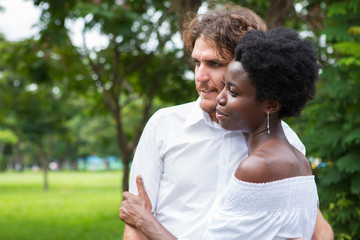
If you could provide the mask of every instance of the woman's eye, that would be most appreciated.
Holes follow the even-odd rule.
[[[235,97],[237,94],[233,91],[230,89],[229,88],[229,92],[232,97]]]

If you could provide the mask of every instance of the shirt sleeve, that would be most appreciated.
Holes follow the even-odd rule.
[[[282,122],[282,126],[285,134],[290,144],[292,145],[302,153],[305,155],[306,153],[306,149],[304,145],[301,141],[297,135],[288,125],[288,124],[283,121]]]
[[[130,172],[129,187],[129,191],[134,194],[138,194],[136,183],[136,176],[142,175],[145,188],[152,204],[152,211],[154,212],[156,208],[156,204],[159,188],[163,166],[162,161],[160,154],[160,151],[162,143],[161,138],[159,132],[159,121],[155,113],[152,118],[151,117],[145,127],[136,149]]]

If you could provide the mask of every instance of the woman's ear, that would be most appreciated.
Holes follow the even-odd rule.
[[[269,112],[269,114],[273,114],[279,111],[280,111],[281,107],[280,101],[276,100],[266,99],[268,100],[264,100],[263,104],[263,108],[265,113]]]

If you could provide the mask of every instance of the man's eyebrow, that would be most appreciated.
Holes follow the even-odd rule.
[[[224,63],[217,59],[208,59],[203,61],[205,62],[205,63],[210,65],[214,65],[215,64],[220,66],[225,65]]]
[[[221,63],[218,59],[214,58],[216,59],[207,59],[204,61],[209,62]]]

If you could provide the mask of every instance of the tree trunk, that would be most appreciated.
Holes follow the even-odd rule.
[[[127,160],[123,159],[123,163],[124,167],[123,172],[122,184],[123,188],[122,190],[124,191],[128,191],[129,189],[129,181],[130,165],[130,159]]]
[[[48,159],[45,154],[44,148],[41,139],[38,143],[39,152],[40,160],[42,165],[43,171],[44,183],[43,188],[45,192],[48,191],[48,167],[49,163]]]
[[[22,168],[21,171],[23,171],[25,166],[25,160],[24,153],[22,149],[21,143],[20,140],[17,144],[16,142],[15,148],[17,152],[17,156],[18,156],[16,161],[21,164]]]
[[[176,15],[176,22],[181,34],[182,35],[184,28],[184,24],[189,14],[193,13],[197,13],[198,10],[202,3],[202,0],[171,0],[171,5]],[[190,69],[194,69],[194,65],[190,55],[186,52],[184,52],[184,59]]]
[[[129,186],[128,182],[129,170],[129,166],[132,156],[132,150],[130,146],[132,145],[127,142],[125,134],[122,123],[122,117],[121,108],[118,103],[116,104],[118,104],[115,111],[113,112],[116,123],[117,137],[118,148],[120,151],[121,156],[122,154],[122,159],[124,167],[123,171],[122,190],[124,191],[128,191],[128,186]]]
[[[265,20],[266,23],[269,29],[280,26],[283,26],[288,17],[289,12],[290,12],[293,7],[293,1],[291,0],[270,0],[270,5],[266,13]]]
[[[139,126],[139,130],[135,136],[134,140],[132,142],[128,142],[125,134],[122,118],[122,107],[119,102],[121,90],[125,85],[125,80],[127,75],[134,71],[137,71],[139,67],[145,64],[151,56],[150,54],[141,59],[144,62],[137,62],[126,69],[125,73],[120,77],[118,68],[119,64],[119,55],[118,48],[115,46],[114,51],[113,66],[114,64],[113,77],[113,84],[111,89],[107,91],[104,85],[104,81],[102,78],[101,69],[101,65],[95,63],[89,58],[90,63],[95,73],[98,75],[99,81],[103,89],[103,92],[105,105],[109,110],[113,116],[116,122],[117,138],[118,145],[124,166],[122,184],[123,191],[127,191],[129,187],[129,178],[130,164],[137,144],[149,114],[156,88],[159,80],[155,78],[154,83],[147,93],[147,97],[143,113],[143,119]],[[175,12],[177,18],[177,22],[180,32],[182,33],[185,20],[188,12],[194,12],[196,13],[202,2],[202,0],[171,0],[172,8]],[[193,64],[189,55],[184,59],[191,65]],[[166,39],[159,43],[159,47],[165,45]]]

